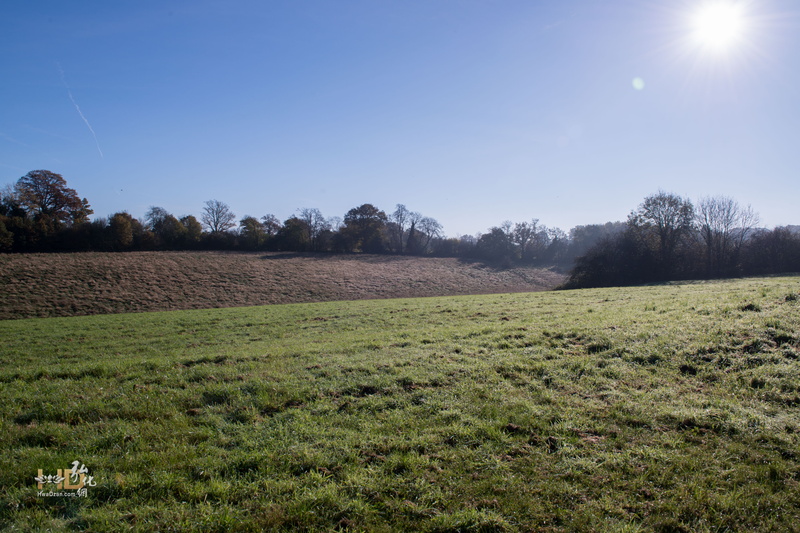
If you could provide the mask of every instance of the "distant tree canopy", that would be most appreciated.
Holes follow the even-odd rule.
[[[648,247],[658,260],[654,269],[659,271],[658,276],[667,279],[672,276],[676,267],[676,251],[681,241],[693,230],[694,214],[694,208],[691,201],[670,193],[660,191],[656,194],[646,197],[640,206],[628,216],[628,227],[638,235],[644,246]]]
[[[242,246],[249,250],[257,250],[262,247],[267,237],[266,231],[263,224],[257,219],[251,216],[245,216],[239,223],[241,242]]]
[[[485,259],[489,259],[498,260],[503,263],[508,264],[512,261],[516,253],[516,248],[507,229],[502,227],[492,227],[488,233],[482,235],[478,240],[476,250],[479,255]]]
[[[180,218],[180,222],[186,228],[185,240],[190,246],[195,247],[200,243],[203,235],[203,229],[201,223],[192,215],[187,215]]]
[[[682,279],[790,272],[800,272],[800,227],[758,229],[758,214],[727,196],[704,197],[695,204],[688,199],[662,190],[645,198],[629,215],[627,221],[573,227],[568,234],[558,228],[548,227],[535,218],[521,222],[506,221],[482,234],[445,237],[440,222],[398,203],[390,215],[372,204],[364,203],[347,211],[343,217],[326,218],[318,208],[302,208],[282,222],[275,215],[245,216],[238,221],[229,206],[220,200],[208,200],[203,205],[199,220],[191,214],[178,217],[161,207],[151,206],[141,221],[124,211],[90,221],[91,207],[60,175],[46,170],[31,171],[13,184],[0,189],[0,252],[172,250],[195,249],[429,255],[470,258],[503,267],[530,265],[570,270],[565,288],[632,284]]]
[[[36,170],[30,172],[18,180],[15,187],[16,199],[20,207],[26,211],[28,215],[39,220],[46,220],[57,225],[70,224],[76,224],[88,221],[88,217],[93,213],[86,198],[81,199],[73,189],[67,187],[66,181],[61,175],[45,170]]]
[[[138,223],[139,229],[139,233],[141,233],[141,224],[137,221],[129,214],[125,212],[121,212],[111,216],[108,223],[108,230],[110,234],[113,250],[118,251],[129,249],[133,244],[134,225]]]
[[[690,200],[660,191],[646,199],[629,217],[625,228],[607,236],[577,257],[565,288],[627,285],[672,280],[789,272],[800,272],[800,232],[788,228],[756,229],[759,217],[750,206],[742,207],[733,199],[722,196],[702,198],[696,208]]]
[[[351,252],[356,251],[371,253],[382,253],[385,249],[384,240],[386,225],[388,218],[386,214],[371,204],[362,204],[361,206],[351,209],[344,216],[344,226],[339,230],[342,237],[344,249]]]
[[[310,246],[310,230],[306,222],[296,216],[292,216],[285,221],[276,236],[277,245],[278,249],[285,251],[307,251]]]
[[[41,249],[61,249],[65,247],[77,249],[83,249],[91,244],[87,241],[87,232],[78,231],[78,227],[87,223],[93,211],[85,198],[81,199],[74,190],[68,187],[66,181],[61,175],[45,170],[34,170],[20,178],[13,187],[6,187],[0,194],[0,251],[21,251]]]

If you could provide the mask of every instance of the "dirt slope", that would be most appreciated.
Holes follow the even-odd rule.
[[[547,290],[562,282],[564,276],[547,270],[524,268],[502,270],[450,258],[422,258],[364,255],[336,255],[204,252],[137,252],[133,253],[105,253],[0,255],[0,319],[242,306],[282,303],[531,291]]]

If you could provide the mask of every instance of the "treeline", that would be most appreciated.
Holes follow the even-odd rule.
[[[573,228],[569,235],[557,228],[549,228],[535,220],[518,223],[506,222],[478,236],[446,237],[437,219],[410,210],[400,203],[389,214],[369,203],[351,209],[341,217],[326,218],[317,208],[305,208],[283,221],[270,214],[261,217],[245,216],[239,219],[224,202],[213,200],[206,201],[198,220],[194,215],[176,216],[161,207],[151,207],[141,221],[124,211],[90,221],[93,212],[86,198],[81,199],[61,175],[45,170],[31,171],[15,184],[0,192],[0,250],[10,252],[124,251],[143,250],[221,250],[401,254],[473,258],[506,266],[518,263],[569,267],[574,259],[602,238],[620,231],[624,224],[617,223]]]
[[[755,275],[800,271],[800,234],[791,227],[768,230],[758,227],[759,216],[749,207],[723,196],[703,198],[695,205],[688,199],[663,191],[648,197],[622,222],[577,226],[566,233],[558,228],[549,228],[535,219],[528,222],[506,222],[475,236],[446,237],[441,224],[434,218],[412,211],[399,203],[390,214],[368,203],[352,208],[341,217],[326,218],[317,208],[305,208],[283,221],[273,215],[237,217],[225,203],[217,200],[206,201],[198,220],[194,215],[176,216],[159,207],[151,207],[142,221],[124,211],[90,221],[93,212],[87,198],[80,198],[59,174],[44,170],[30,172],[0,192],[0,252],[126,251],[141,250],[226,250],[427,255],[476,259],[507,268],[516,264],[559,267],[570,272],[566,288],[628,285],[673,280]]]
[[[564,288],[618,286],[675,280],[704,279],[800,272],[800,233],[797,226],[779,227],[769,230],[758,227],[759,217],[750,206],[742,206],[732,198],[721,196],[703,198],[696,205],[686,198],[661,191],[648,197],[629,216],[623,231],[599,242],[577,259]]]

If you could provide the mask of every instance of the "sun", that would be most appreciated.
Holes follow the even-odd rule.
[[[720,53],[732,50],[741,41],[746,28],[746,18],[740,5],[729,2],[720,1],[713,3],[707,4],[698,9],[692,19],[693,36],[697,45],[714,52]]]

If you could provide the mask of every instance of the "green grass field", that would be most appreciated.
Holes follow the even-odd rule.
[[[800,531],[800,277],[783,277],[666,286],[501,295],[348,302],[8,321],[0,322],[0,530],[177,531],[700,531]],[[35,475],[67,468],[76,459],[87,466],[96,483],[84,497],[39,497]]]

